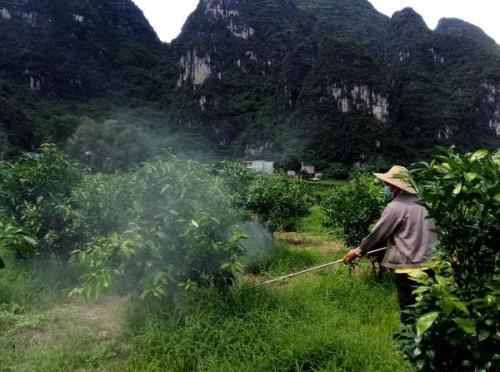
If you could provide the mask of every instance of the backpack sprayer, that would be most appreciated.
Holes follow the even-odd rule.
[[[296,277],[307,273],[336,265],[343,262],[343,259],[339,259],[339,260],[314,267],[297,272],[293,273],[277,278],[249,287],[249,289],[257,288],[263,286],[264,286],[280,281],[290,278]],[[388,248],[387,247],[381,248],[366,253],[366,255],[370,255],[379,252],[384,251]]]

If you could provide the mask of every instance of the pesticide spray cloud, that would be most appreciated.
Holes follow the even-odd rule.
[[[246,237],[241,243],[245,250],[245,254],[242,258],[243,264],[249,264],[264,258],[271,253],[274,245],[274,238],[271,232],[261,223],[257,221],[247,221],[239,224],[231,226],[230,231],[234,231],[235,229],[239,228]]]

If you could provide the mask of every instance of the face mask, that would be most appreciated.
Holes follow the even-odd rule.
[[[394,194],[391,190],[389,186],[384,186],[384,194],[387,200],[391,200],[394,199]]]

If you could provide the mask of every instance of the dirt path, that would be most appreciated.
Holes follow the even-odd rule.
[[[39,322],[32,327],[18,327],[18,331],[11,335],[13,343],[23,348],[24,352],[46,349],[62,346],[66,343],[69,335],[76,337],[89,337],[98,340],[112,340],[117,339],[122,335],[124,314],[126,307],[126,298],[108,296],[103,298],[97,302],[74,301],[56,305],[52,308],[38,315]]]
[[[291,248],[308,250],[317,251],[326,254],[330,254],[341,251],[346,249],[344,245],[340,242],[336,241],[325,241],[323,237],[319,237],[312,235],[304,233],[292,232],[277,232],[275,234],[276,238],[282,241],[287,244]]]

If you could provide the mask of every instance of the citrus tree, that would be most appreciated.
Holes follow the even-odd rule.
[[[293,230],[297,225],[299,218],[305,216],[308,212],[313,203],[313,199],[307,192],[305,185],[282,175],[274,174],[276,175],[258,177],[250,184],[247,190],[247,196],[245,208],[259,216],[261,220],[269,225],[270,229],[274,231],[282,229],[285,230]]]
[[[242,209],[246,208],[247,195],[249,186],[254,182],[257,176],[246,168],[243,164],[229,161],[222,161],[215,164],[214,168],[214,172],[220,179],[224,190],[230,203],[237,208]]]
[[[240,242],[243,237],[234,225],[240,220],[240,213],[231,206],[211,169],[197,162],[169,157],[165,157],[146,164],[131,174],[117,179],[106,177],[96,178],[87,186],[91,189],[79,191],[79,205],[87,203],[83,215],[91,211],[100,222],[96,224],[87,220],[81,223],[96,233],[95,237],[79,250],[78,255],[84,269],[82,285],[74,290],[71,294],[97,295],[114,287],[143,299],[167,300],[177,293],[179,288],[192,289],[202,286],[214,285],[220,288],[230,286],[236,274],[242,270],[239,259],[243,252]],[[101,206],[96,212],[93,205]]]
[[[421,198],[431,217],[436,220],[436,231],[439,237],[438,254],[435,277],[431,278],[422,273],[415,274],[415,281],[421,286],[416,290],[418,301],[414,313],[416,323],[403,330],[400,335],[402,350],[420,371],[498,371],[500,367],[500,325],[498,318],[500,307],[500,269],[499,265],[500,245],[500,152],[492,153],[482,149],[473,153],[461,154],[452,149],[441,149],[442,154],[430,163],[420,162],[410,171]]]
[[[44,144],[38,154],[24,154],[18,162],[0,162],[0,213],[8,222],[7,226],[13,225],[22,228],[24,234],[30,236],[33,241],[37,241],[35,253],[44,257],[54,256],[64,262],[69,259],[77,232],[72,229],[72,214],[70,201],[73,188],[82,180],[86,171],[83,167],[67,159],[66,155],[60,151],[52,144]]]
[[[341,230],[345,241],[348,245],[357,245],[370,232],[370,227],[380,216],[386,202],[383,191],[382,185],[373,175],[364,173],[358,173],[352,180],[345,184],[334,185],[322,203],[322,208],[325,213],[325,218],[324,222],[327,227],[336,227]]]

